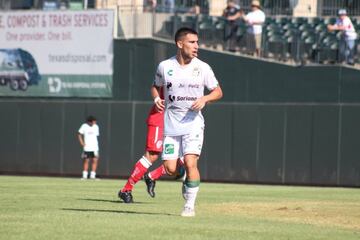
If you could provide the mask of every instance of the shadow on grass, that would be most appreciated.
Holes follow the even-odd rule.
[[[120,204],[118,203],[124,203],[120,200],[116,200],[100,199],[78,199],[76,200],[87,201],[101,202],[114,203]],[[135,203],[131,203],[134,204],[149,204],[146,202],[133,202]]]
[[[112,213],[129,214],[147,215],[157,215],[172,216],[176,216],[178,215],[166,213],[142,212],[129,211],[115,210],[111,210],[93,209],[83,209],[67,208],[63,208],[60,210],[69,211],[87,212],[95,212]]]

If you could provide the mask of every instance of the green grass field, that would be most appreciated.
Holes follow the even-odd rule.
[[[254,185],[201,183],[195,218],[183,218],[179,216],[183,205],[180,182],[158,181],[156,189],[157,196],[153,199],[148,196],[145,190],[145,185],[142,181],[137,185],[133,193],[136,204],[123,204],[117,198],[117,190],[124,184],[123,180],[82,181],[78,179],[68,178],[22,177],[0,176],[0,239],[8,240],[35,239],[157,239],[175,240],[208,239],[220,240],[227,239],[236,240],[240,239],[289,240],[323,239],[360,240],[360,189],[270,186]]]

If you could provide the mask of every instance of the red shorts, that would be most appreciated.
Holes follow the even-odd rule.
[[[163,128],[158,126],[150,125],[148,125],[147,130],[146,150],[147,151],[157,152],[161,153],[162,152],[163,138]]]

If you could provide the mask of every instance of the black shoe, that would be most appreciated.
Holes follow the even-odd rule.
[[[155,193],[154,191],[156,183],[156,182],[149,177],[148,174],[145,174],[144,177],[145,182],[147,186],[147,191],[149,195],[153,198],[155,197]]]
[[[127,191],[123,192],[121,190],[118,194],[118,197],[123,200],[124,203],[133,203],[134,201],[133,202],[133,197],[131,193],[131,191]]]

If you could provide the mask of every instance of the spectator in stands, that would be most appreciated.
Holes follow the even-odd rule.
[[[228,42],[228,46],[227,48],[228,50],[233,52],[235,51],[236,43],[237,36],[236,35],[238,28],[238,20],[242,17],[243,13],[238,4],[236,4],[235,0],[228,0],[227,5],[227,6],[224,10],[222,16],[226,18],[227,22],[227,24],[225,27],[225,42]]]
[[[192,7],[189,9],[189,13],[196,15],[199,15],[201,13],[201,9],[200,4],[201,6],[201,0],[192,0],[191,3]]]
[[[246,42],[247,46],[253,55],[254,51],[256,56],[260,56],[261,51],[262,31],[262,25],[265,21],[265,14],[261,9],[260,2],[257,0],[253,0],[251,3],[251,11],[247,15],[243,16],[244,21],[246,22],[248,26],[246,38]]]
[[[155,0],[144,0],[144,12],[151,12],[155,11],[157,3],[157,1]]]
[[[354,55],[355,41],[357,37],[357,34],[351,20],[347,15],[346,9],[340,9],[338,12],[339,17],[336,22],[336,23],[332,25],[328,25],[327,27],[329,31],[333,31],[337,30],[343,32],[340,42],[339,50],[340,58],[339,60],[341,61],[345,60],[347,64],[354,65]]]
[[[165,12],[172,13],[175,11],[175,0],[167,0],[163,1],[165,2]]]

